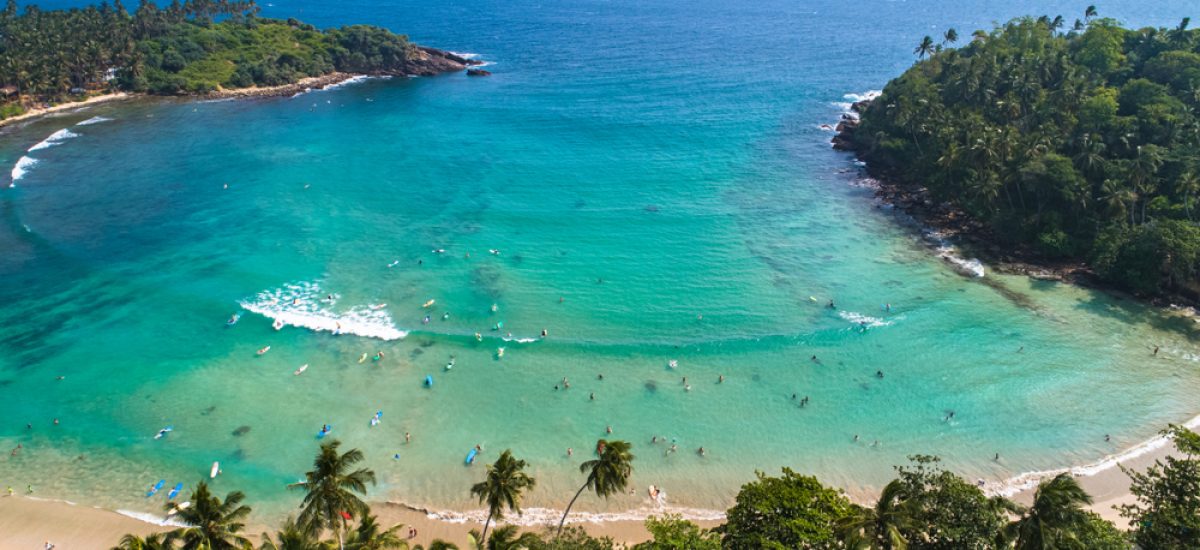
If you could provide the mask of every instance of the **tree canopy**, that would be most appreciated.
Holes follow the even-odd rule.
[[[976,32],[973,40],[959,48],[944,48],[925,36],[915,50],[919,62],[886,85],[881,95],[864,109],[852,139],[857,150],[872,172],[902,183],[926,187],[935,199],[951,202],[987,225],[996,239],[1048,258],[1090,260],[1100,277],[1139,293],[1188,292],[1195,295],[1200,235],[1193,222],[1200,183],[1200,32],[1188,29],[1186,19],[1176,28],[1123,29],[1115,20],[1097,18],[1092,8],[1072,30],[1062,31],[1063,18],[1018,18],[987,32]]]
[[[257,17],[258,7],[251,1],[209,0],[176,1],[162,8],[149,0],[143,0],[131,14],[119,0],[79,9],[43,10],[32,4],[19,9],[15,0],[9,0],[0,15],[0,88],[10,88],[14,108],[31,101],[49,101],[97,90],[115,90],[161,94],[195,94],[226,88],[281,85],[334,72],[402,74],[406,66],[419,52],[405,37],[377,27],[359,25],[323,30],[292,19],[280,20]]]

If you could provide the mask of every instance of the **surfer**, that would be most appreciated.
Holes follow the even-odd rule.
[[[482,340],[482,336],[480,332],[476,332],[475,335],[475,339],[479,342],[483,341]]]
[[[430,317],[429,315],[425,315],[422,321],[423,324],[428,324],[430,321]]]
[[[411,437],[410,433],[406,431],[404,436],[405,438],[405,443],[409,443],[411,439]]]
[[[545,339],[548,335],[548,333],[547,329],[542,329],[541,333],[541,337]]]
[[[606,427],[606,433],[608,434],[612,434],[613,432],[613,431],[610,424],[609,426]]]
[[[697,452],[700,456],[704,456],[707,454],[703,446],[699,447]]]
[[[262,348],[257,351],[257,355],[263,355],[269,351],[271,346],[267,346]]]
[[[722,383],[725,381],[725,377],[723,375],[719,375],[718,382],[718,383]]]
[[[573,456],[573,448],[569,447],[568,446],[567,452],[567,456],[569,457]]]
[[[367,359],[369,355],[367,352],[363,352],[360,357],[358,361],[359,364],[363,363]]]
[[[836,307],[834,302],[832,299],[828,302],[827,307],[827,308],[832,309],[836,309]]]

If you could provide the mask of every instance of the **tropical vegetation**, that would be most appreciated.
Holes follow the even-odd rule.
[[[644,525],[653,538],[633,546],[635,550],[791,549],[796,548],[874,550],[1010,549],[1037,550],[1200,549],[1200,434],[1175,425],[1164,431],[1177,452],[1140,472],[1128,470],[1134,502],[1118,508],[1129,523],[1126,532],[1086,508],[1093,501],[1072,476],[1066,473],[1041,481],[1029,505],[1021,505],[1004,498],[986,496],[979,487],[942,468],[936,456],[912,456],[910,464],[896,468],[896,478],[885,486],[878,501],[870,507],[852,503],[843,493],[786,467],[778,477],[760,472],[740,489],[723,525],[708,529],[675,515],[648,518]],[[360,550],[409,549],[408,539],[400,537],[401,525],[383,528],[360,498],[375,474],[357,466],[363,455],[357,450],[341,452],[337,440],[321,444],[313,468],[297,486],[305,491],[299,519],[289,517],[275,533],[262,533],[259,550]],[[547,525],[541,533],[521,530],[512,524],[499,526],[485,537],[487,527],[508,511],[520,512],[521,497],[537,483],[525,470],[528,465],[505,450],[484,473],[484,479],[469,488],[489,509],[484,532],[471,530],[468,548],[479,550],[611,550],[617,547],[612,538],[591,536],[578,526]],[[206,483],[200,482],[185,506],[172,503],[167,506],[185,526],[162,534],[124,537],[114,550],[243,549],[253,548],[242,533],[249,508],[241,504],[242,494],[234,491],[222,499],[210,494]],[[609,441],[581,470],[588,478],[571,503],[588,489],[602,497],[623,491],[632,472],[631,446],[625,441]],[[427,547],[413,546],[413,550],[456,549],[457,545],[435,538]],[[333,541],[320,538],[332,531]]]
[[[0,118],[18,114],[31,104],[65,100],[100,91],[121,91],[160,94],[198,94],[224,88],[283,85],[334,72],[402,74],[420,51],[407,38],[378,27],[360,25],[321,30],[293,19],[279,20],[258,17],[258,7],[250,0],[176,0],[162,8],[150,0],[143,0],[131,14],[120,1],[66,10],[42,10],[32,3],[19,8],[16,0],[9,0],[0,15]]]
[[[865,109],[850,141],[871,172],[897,184],[926,188],[935,200],[952,204],[982,223],[995,241],[1043,259],[1087,261],[1101,279],[1147,296],[1173,292],[1199,297],[1200,231],[1196,224],[1200,165],[1200,31],[1190,29],[1187,17],[1174,28],[1125,29],[1112,19],[1099,18],[1093,6],[1070,26],[1063,17],[1018,18],[987,32],[979,31],[959,47],[957,32],[947,31],[940,41],[924,36],[914,51],[919,61],[889,84]]]

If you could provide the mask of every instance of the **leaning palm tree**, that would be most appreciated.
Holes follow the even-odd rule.
[[[1084,16],[1086,21],[1090,21],[1090,20],[1098,15],[1097,8],[1093,5],[1089,5],[1085,10]]]
[[[345,542],[347,548],[354,550],[407,550],[409,547],[406,541],[402,540],[397,533],[403,528],[403,524],[397,524],[385,530],[379,525],[375,516],[366,515],[355,529],[349,533]]]
[[[479,540],[481,546],[486,540],[487,532],[492,519],[503,520],[505,508],[521,514],[520,504],[522,493],[534,487],[537,481],[524,472],[527,462],[514,458],[510,450],[505,450],[492,465],[487,466],[485,480],[472,486],[471,494],[479,498],[480,503],[486,503],[489,513]]]
[[[874,508],[856,507],[855,513],[841,521],[838,526],[839,535],[849,549],[856,549],[906,550],[908,543],[902,532],[911,522],[906,501],[905,484],[898,479],[892,481],[885,486]]]
[[[334,440],[322,444],[314,461],[313,470],[305,473],[305,481],[288,485],[293,489],[303,489],[307,492],[301,504],[299,523],[317,534],[327,529],[334,531],[340,549],[344,549],[343,534],[347,527],[347,519],[365,516],[370,509],[356,494],[366,494],[367,483],[374,484],[376,479],[373,470],[362,468],[351,471],[355,464],[363,461],[363,453],[355,448],[342,454],[338,453],[339,441]]]
[[[917,55],[919,59],[922,59],[933,54],[935,51],[935,46],[931,36],[925,35],[919,45],[914,49],[913,53]]]
[[[319,541],[310,530],[298,524],[294,518],[289,516],[273,537],[268,533],[264,532],[261,536],[262,541],[258,550],[325,550],[327,546]]]
[[[958,34],[955,28],[950,28],[943,34],[943,44],[952,44],[958,41]]]
[[[242,520],[252,511],[249,507],[240,504],[244,498],[244,494],[239,491],[230,492],[223,501],[210,494],[206,481],[199,481],[190,498],[192,505],[186,508],[178,508],[172,503],[167,504],[167,508],[177,510],[176,518],[186,525],[168,533],[166,539],[168,546],[181,541],[183,550],[234,550],[248,547],[250,543],[248,539],[238,534],[244,527]]]
[[[112,550],[168,550],[173,547],[164,539],[164,533],[153,533],[144,538],[131,534],[124,535],[118,545],[113,547]]]
[[[585,482],[570,501],[560,521],[557,532],[560,536],[567,516],[572,506],[584,490],[591,489],[596,495],[606,498],[624,490],[633,471],[632,464],[634,457],[630,451],[632,446],[628,442],[619,440],[611,441],[599,440],[597,446],[601,450],[598,459],[586,461],[580,465],[580,472],[589,474]]]
[[[1083,507],[1092,503],[1092,499],[1079,485],[1069,473],[1063,473],[1050,480],[1040,483],[1035,493],[1033,504],[1027,509],[1021,511],[1019,518],[1006,526],[1003,533],[1006,539],[1013,542],[1017,550],[1048,550],[1059,547],[1061,541],[1073,538],[1072,530],[1088,520]]]

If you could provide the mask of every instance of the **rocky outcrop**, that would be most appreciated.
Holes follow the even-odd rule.
[[[492,73],[489,71],[482,69],[474,68],[476,69],[467,69],[466,73],[468,77],[469,76],[490,76]]]
[[[402,72],[407,75],[426,76],[431,76],[448,72],[454,72],[463,70],[470,66],[482,64],[478,61],[465,58],[451,52],[423,46],[417,46],[415,56],[407,62]]]

